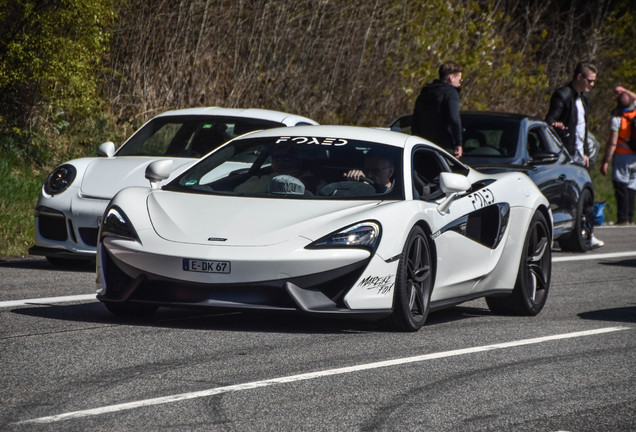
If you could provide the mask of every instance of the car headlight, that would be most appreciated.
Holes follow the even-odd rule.
[[[381,234],[381,228],[379,222],[369,221],[364,221],[330,234],[310,244],[307,248],[346,248],[351,247],[368,249],[374,252],[379,242]]]
[[[69,164],[65,164],[56,168],[47,178],[44,184],[44,191],[50,195],[55,195],[65,191],[72,183],[76,176],[76,170],[74,166]]]
[[[101,227],[101,233],[100,238],[107,236],[112,236],[139,241],[137,233],[129,220],[125,214],[120,208],[114,206],[108,208],[104,215]]]

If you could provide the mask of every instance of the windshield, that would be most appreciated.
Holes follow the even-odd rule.
[[[463,140],[463,156],[468,159],[479,158],[501,158],[501,159],[514,157],[517,149],[519,129],[519,121],[515,119],[499,118],[489,118],[485,116],[462,116]]]
[[[404,199],[401,169],[402,149],[375,143],[347,139],[288,136],[266,138],[244,139],[233,142],[207,157],[170,183],[164,189],[195,193],[304,199]]]
[[[136,132],[117,152],[116,156],[164,156],[198,158],[210,152],[229,140],[235,137],[254,130],[274,128],[285,125],[276,122],[258,119],[197,115],[187,116],[166,116],[153,119]]]

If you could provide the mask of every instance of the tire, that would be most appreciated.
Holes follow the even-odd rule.
[[[127,302],[104,302],[105,307],[114,315],[132,318],[145,318],[154,314],[158,308],[157,306],[151,304]]]
[[[593,195],[589,189],[583,189],[577,205],[577,212],[573,230],[571,234],[558,241],[563,251],[584,252],[591,249],[591,244],[594,227],[594,199]]]
[[[386,321],[387,326],[393,330],[414,332],[419,330],[424,325],[430,309],[430,300],[432,289],[432,260],[429,242],[425,233],[420,227],[414,226],[409,234],[400,258],[396,279],[393,304],[393,311]]]
[[[494,313],[533,316],[538,314],[543,308],[546,302],[550,286],[551,272],[551,231],[544,215],[538,211],[534,214],[528,229],[521,256],[518,273],[514,289],[510,295],[502,297],[486,297],[486,301],[490,310]]]

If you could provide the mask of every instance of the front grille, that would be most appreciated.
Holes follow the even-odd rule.
[[[164,303],[186,303],[195,304],[208,301],[217,302],[228,305],[243,306],[249,305],[278,308],[295,309],[295,305],[286,292],[283,283],[254,285],[248,285],[208,286],[204,284],[194,284],[181,281],[177,282],[144,280],[130,298],[131,300],[154,301]]]
[[[79,232],[82,240],[86,245],[91,246],[96,246],[97,244],[98,229],[96,228],[79,228]]]
[[[68,237],[65,219],[62,215],[61,217],[44,215],[38,215],[38,229],[41,236],[45,239],[59,241],[65,241]]]
[[[214,284],[198,283],[164,277],[149,273],[141,274],[134,279],[126,274],[121,268],[128,268],[127,264],[117,261],[104,248],[102,255],[102,263],[107,289],[103,299],[109,300],[118,299],[125,296],[131,301],[169,305],[188,306],[219,307],[242,309],[276,309],[293,310],[299,307],[287,291],[286,284],[290,283],[302,289],[319,293],[330,299],[339,308],[346,309],[342,299],[368,264],[368,260],[352,264],[325,272],[284,280],[261,281],[256,283]],[[136,269],[130,268],[134,273],[138,273]]]

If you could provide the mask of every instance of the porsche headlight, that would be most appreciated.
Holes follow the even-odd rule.
[[[379,242],[381,233],[381,228],[379,222],[370,221],[366,221],[345,228],[341,230],[326,236],[310,244],[307,248],[343,248],[352,247],[363,248],[375,251]]]
[[[55,195],[64,192],[73,182],[76,176],[76,170],[74,166],[69,164],[65,164],[56,168],[47,178],[44,184],[44,191],[50,195]]]
[[[104,215],[101,227],[101,237],[108,236],[112,236],[139,241],[139,239],[135,230],[125,214],[120,208],[114,206],[108,208]]]

